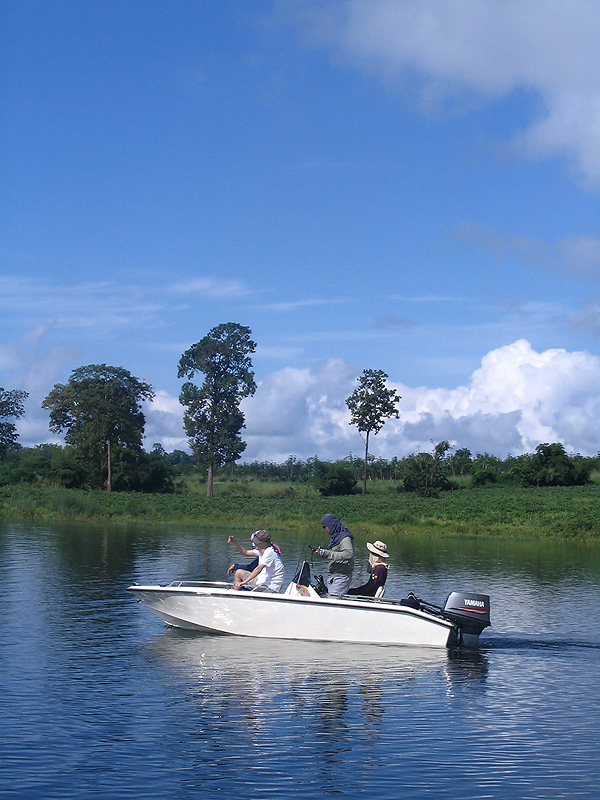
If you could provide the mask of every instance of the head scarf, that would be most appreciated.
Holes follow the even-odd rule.
[[[343,538],[348,537],[353,538],[353,536],[349,529],[344,526],[339,519],[332,514],[325,514],[322,519],[322,525],[329,528],[330,536],[328,547],[330,549],[340,543]]]

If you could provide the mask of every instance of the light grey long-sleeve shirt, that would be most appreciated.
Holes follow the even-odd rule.
[[[323,557],[327,559],[329,563],[328,568],[328,573],[330,576],[337,575],[351,575],[353,571],[354,561],[353,539],[349,536],[342,539],[339,543],[330,549],[323,548]]]

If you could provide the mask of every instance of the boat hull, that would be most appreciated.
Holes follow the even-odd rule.
[[[227,587],[201,586],[134,586],[128,589],[167,624],[184,629],[251,637],[315,641],[329,641],[353,643],[445,647],[455,643],[456,629],[449,621],[403,605],[395,601],[363,599],[327,598],[300,595],[237,591]]]

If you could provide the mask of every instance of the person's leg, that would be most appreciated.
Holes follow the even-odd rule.
[[[347,594],[351,581],[351,575],[336,575],[329,578],[327,582],[328,592],[328,597],[340,597]]]
[[[239,582],[246,580],[250,576],[250,572],[244,569],[240,568],[236,570],[234,578],[234,583]]]

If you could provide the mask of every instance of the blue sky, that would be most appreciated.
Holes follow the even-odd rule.
[[[280,2],[273,0],[118,0],[4,1],[0,7],[2,93],[0,247],[0,386],[29,391],[25,416],[17,423],[23,445],[54,441],[39,403],[57,382],[66,382],[73,368],[94,362],[122,366],[153,385],[158,397],[147,409],[146,446],[185,447],[176,365],[183,351],[222,321],[249,325],[258,347],[253,361],[259,388],[245,403],[247,459],[337,458],[363,450],[344,403],[364,368],[383,369],[402,397],[399,420],[389,421],[371,444],[376,456],[404,456],[446,438],[455,446],[500,455],[531,451],[541,441],[562,441],[569,451],[594,454],[600,450],[600,216],[600,6],[594,1],[379,0]]]

